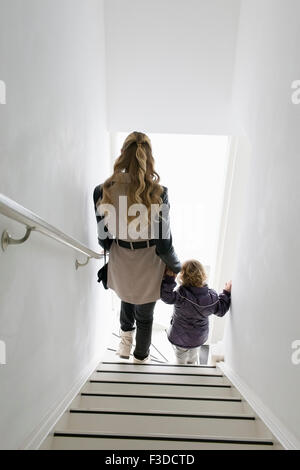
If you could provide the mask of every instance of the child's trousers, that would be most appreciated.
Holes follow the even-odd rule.
[[[181,365],[188,364],[197,364],[199,359],[200,347],[194,348],[184,348],[177,346],[173,345],[174,350],[177,364],[183,364]]]

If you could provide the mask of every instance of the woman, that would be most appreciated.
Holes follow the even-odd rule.
[[[121,358],[129,358],[133,340],[133,335],[136,322],[136,346],[134,352],[134,362],[146,362],[149,355],[151,340],[154,309],[156,302],[160,297],[160,287],[166,266],[177,274],[182,268],[173,247],[168,214],[169,205],[167,188],[160,185],[160,179],[154,168],[154,161],[150,139],[145,134],[138,132],[133,132],[126,139],[121,150],[121,154],[115,163],[113,175],[100,185],[95,188],[93,197],[98,229],[98,240],[100,245],[109,252],[108,275],[107,286],[115,291],[121,299],[120,323],[121,327],[120,335],[121,339],[118,353]],[[110,223],[111,219],[107,217],[107,208],[112,208],[109,213],[116,216],[115,223]],[[134,215],[136,207],[139,215],[138,222]],[[125,201],[129,211],[123,209]],[[159,213],[158,206],[165,209]]]

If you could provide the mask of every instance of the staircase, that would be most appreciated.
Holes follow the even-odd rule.
[[[138,365],[127,362],[102,362],[84,386],[67,411],[56,425],[54,430],[40,449],[63,450],[131,450],[138,449],[151,450],[219,450],[223,449],[234,450],[272,450],[281,448],[269,430],[253,411],[236,389],[218,367],[206,366],[184,366],[154,363]]]

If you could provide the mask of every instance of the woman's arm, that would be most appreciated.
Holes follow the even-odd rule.
[[[165,206],[166,210],[163,211],[162,216],[159,220],[159,236],[156,240],[156,253],[162,260],[167,266],[171,270],[176,273],[179,273],[181,269],[181,264],[174,249],[172,241],[172,236],[170,227],[170,223],[169,212],[170,206],[168,198],[168,189],[164,186],[164,191],[162,195],[162,201]]]
[[[107,227],[105,225],[103,230],[103,221],[105,217],[104,214],[102,217],[98,212],[96,204],[100,200],[98,199],[102,199],[102,191],[101,184],[94,189],[93,197],[95,214],[96,216],[98,235],[98,242],[100,246],[104,249],[108,251],[110,248],[113,241],[111,235],[108,231]],[[103,231],[106,232],[106,238],[103,237]]]

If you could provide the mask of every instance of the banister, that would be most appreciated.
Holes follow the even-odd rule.
[[[2,233],[1,242],[2,250],[5,251],[10,244],[22,244],[28,239],[32,231],[38,232],[51,238],[87,256],[87,260],[84,264],[80,263],[76,259],[75,266],[77,270],[81,266],[85,266],[91,258],[98,259],[102,259],[104,256],[103,251],[102,253],[98,253],[90,249],[77,240],[64,233],[55,227],[49,224],[39,216],[27,209],[11,199],[0,193],[0,213],[5,216],[24,225],[26,228],[26,233],[24,237],[18,240],[11,237],[11,235],[6,230]]]

